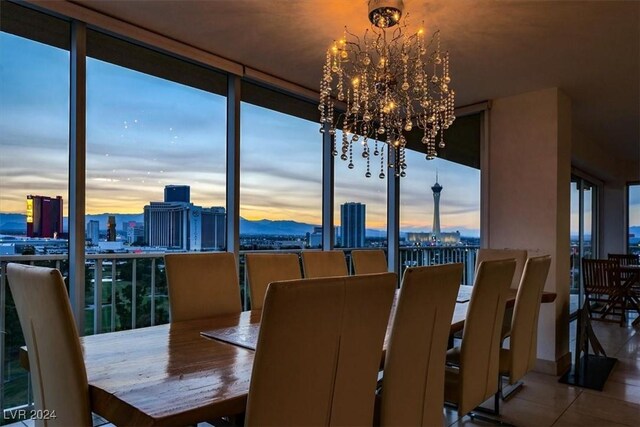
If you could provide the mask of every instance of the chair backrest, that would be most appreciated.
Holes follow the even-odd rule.
[[[448,337],[450,333],[451,323],[463,270],[463,264],[448,264],[438,266],[407,268],[404,274],[390,338],[387,347],[384,371],[380,420],[382,426],[396,425],[401,426],[428,426],[443,425],[444,383],[444,370]]]
[[[517,294],[512,321],[510,343],[509,382],[514,383],[523,377],[526,373],[534,368],[537,356],[537,328],[542,294],[547,277],[551,262],[551,257],[547,255],[528,259],[525,265],[522,279]]]
[[[271,283],[267,291],[254,361],[245,421],[247,425],[372,425],[377,375],[382,353],[383,342],[395,288],[396,274],[387,273],[379,275],[311,279]]]
[[[476,271],[482,261],[504,260],[511,259],[515,259],[516,265],[513,277],[510,285],[511,289],[517,289],[520,283],[524,268],[528,255],[528,251],[519,249],[479,249],[476,258]]]
[[[638,255],[630,254],[614,254],[608,253],[608,259],[613,261],[617,261],[619,265],[625,266],[630,265],[640,265],[640,258]]]
[[[267,288],[270,283],[277,281],[302,279],[298,254],[260,254],[252,253],[245,255],[246,263],[246,273],[249,286],[251,301],[251,308],[257,310],[262,308]]]
[[[337,366],[330,425],[341,426],[372,425],[373,419],[377,378],[382,357],[382,351],[392,305],[398,281],[396,273],[382,273],[344,278],[345,294],[345,305],[342,317],[342,326],[339,357]]]
[[[353,250],[351,253],[351,259],[352,261],[354,274],[362,274],[383,273],[388,271],[386,255],[383,250]]]
[[[501,327],[505,309],[506,298],[515,269],[516,260],[506,260],[484,261],[479,265],[467,311],[460,352],[460,383],[458,405],[458,414],[466,414],[490,397],[498,390],[498,381]]]
[[[36,426],[92,426],[89,398],[89,389],[83,356],[69,300],[62,276],[58,270],[17,264],[7,264],[7,275],[11,291],[26,342],[33,386],[33,394],[36,410],[55,411],[56,418],[45,420],[36,420]]]
[[[302,251],[301,253],[304,275],[305,278],[317,278],[341,276],[348,276],[348,271],[345,257],[343,251],[337,250],[331,251]]]
[[[613,260],[608,260],[592,259],[582,258],[582,273],[584,290],[586,295],[595,294],[608,294],[619,291],[621,288],[619,285],[618,262]]]
[[[211,317],[240,312],[241,306],[240,291],[234,253],[219,252],[217,253],[186,253],[168,254],[164,256],[169,296],[171,322]]]

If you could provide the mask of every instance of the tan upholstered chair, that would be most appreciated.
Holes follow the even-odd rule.
[[[383,250],[353,250],[351,253],[351,258],[353,266],[353,270],[354,274],[362,274],[383,273],[388,271],[386,255]]]
[[[219,252],[217,253],[181,253],[164,255],[170,306],[171,320],[173,322],[210,317],[241,312],[241,306],[240,291],[234,253]]]
[[[537,328],[542,294],[550,266],[551,256],[541,256],[528,259],[525,265],[523,276],[517,293],[512,323],[509,349],[501,349],[500,358],[500,375],[509,378],[509,384],[513,384],[520,380],[525,374],[534,368],[537,356]],[[499,384],[501,389],[502,382],[500,377]]]
[[[15,264],[7,264],[7,276],[28,350],[29,363],[33,385],[33,393],[36,410],[55,411],[56,418],[35,421],[35,426],[92,426],[92,419],[90,409],[88,382],[81,348],[66,289],[60,271],[53,269]]]
[[[252,253],[246,255],[246,270],[250,293],[251,301],[251,308],[257,310],[262,308],[265,295],[269,283],[277,281],[302,279],[298,254],[260,254]]]
[[[376,275],[325,278],[272,283],[268,289],[263,309],[261,325],[255,356],[246,412],[246,424],[263,426],[300,425],[372,425],[376,381],[389,314],[395,290],[396,276],[392,273]]]
[[[301,253],[304,275],[305,278],[316,278],[342,276],[348,276],[348,271],[345,257],[343,251],[337,250],[331,251],[302,251]]]
[[[463,416],[471,411],[498,391],[498,382],[501,324],[503,319],[507,294],[514,273],[516,261],[512,260],[483,261],[478,269],[467,313],[461,346],[447,351],[447,362],[456,363],[457,367],[447,366],[445,373],[445,400],[457,405],[459,415]]]
[[[517,260],[514,274],[510,285],[511,289],[517,289],[520,283],[524,267],[528,254],[528,250],[512,249],[479,249],[476,258],[476,270],[482,261],[513,259]],[[502,325],[502,336],[503,340],[509,336],[512,322],[513,308],[507,308],[505,311],[505,316]]]
[[[392,330],[386,353],[381,399],[380,422],[381,426],[443,426],[444,374],[445,357],[452,318],[463,270],[463,264],[448,264],[438,266],[407,268],[404,274]]]
[[[479,249],[476,258],[476,270],[477,270],[481,262],[485,261],[502,260],[515,259],[516,263],[514,274],[510,285],[511,289],[517,289],[520,283],[526,261],[527,261],[528,252],[527,250],[513,249]]]

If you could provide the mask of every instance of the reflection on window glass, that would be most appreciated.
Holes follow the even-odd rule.
[[[387,178],[379,179],[381,171],[380,157],[371,156],[370,169],[371,177],[367,178],[367,163],[358,144],[354,144],[352,159],[354,168],[348,168],[349,160],[343,161],[339,156],[335,158],[334,181],[334,222],[336,226],[335,240],[335,246],[344,248],[367,247],[386,247],[387,207]],[[342,131],[336,131],[336,140],[339,148],[342,137]],[[378,150],[386,149],[386,144],[378,143]],[[375,151],[375,142],[370,144],[370,152]],[[386,175],[388,173],[386,163],[382,169]]]
[[[240,208],[240,237],[242,249],[302,249],[308,247],[319,247],[321,243],[321,211],[322,195],[321,176],[322,138],[315,123],[246,103],[241,104],[241,137]]]
[[[628,198],[629,208],[628,212],[629,218],[628,222],[629,226],[628,234],[629,238],[628,242],[629,246],[629,252],[640,255],[640,184],[634,184],[629,186],[629,191]]]
[[[134,247],[195,251],[224,249],[225,185],[225,148],[226,110],[224,97],[90,58],[87,62],[87,181],[86,186],[87,236],[93,248],[119,250]]]

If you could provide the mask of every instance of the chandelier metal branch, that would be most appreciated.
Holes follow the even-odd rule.
[[[405,177],[406,161],[405,157],[406,135],[416,127],[422,130],[422,142],[426,147],[426,159],[432,159],[438,155],[438,148],[445,148],[444,131],[455,121],[454,110],[455,91],[450,88],[449,53],[441,51],[438,31],[433,34],[430,41],[426,44],[423,30],[407,35],[406,19],[402,22],[403,0],[369,0],[369,18],[373,26],[360,38],[349,32],[345,26],[345,37],[334,42],[327,52],[320,89],[321,132],[329,132],[333,137],[333,155],[337,157],[338,151],[335,136],[338,130],[342,130],[341,159],[348,162],[348,168],[353,169],[353,146],[360,141],[362,145],[362,155],[366,160],[367,169],[365,175],[370,178],[372,156],[380,159],[380,179],[385,178],[385,168],[393,169],[396,176]],[[346,108],[336,114],[336,99]]]

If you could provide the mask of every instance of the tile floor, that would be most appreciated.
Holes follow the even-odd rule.
[[[557,377],[536,373],[530,373],[524,378],[524,387],[510,399],[501,405],[502,420],[520,427],[535,427],[596,426],[601,427],[640,426],[640,327],[621,327],[614,323],[593,322],[595,332],[609,356],[617,357],[618,361],[603,391],[601,392],[569,386],[559,383]],[[455,410],[445,409],[447,421],[450,426],[485,426],[490,424],[477,420],[473,420],[468,416],[458,419]],[[6,427],[35,427],[32,421],[13,423]],[[571,341],[571,349],[575,349],[575,322],[572,322]],[[201,427],[209,424],[201,423]]]
[[[640,426],[640,327],[621,327],[616,324],[593,321],[593,327],[608,356],[619,359],[602,392],[574,387],[559,383],[556,377],[537,373],[530,373],[525,377],[523,389],[501,405],[502,420],[520,427],[609,426]],[[485,426],[490,424],[466,416],[459,420],[454,412],[447,409],[446,414],[451,426]],[[575,349],[575,322],[572,322],[571,339],[571,350]]]

